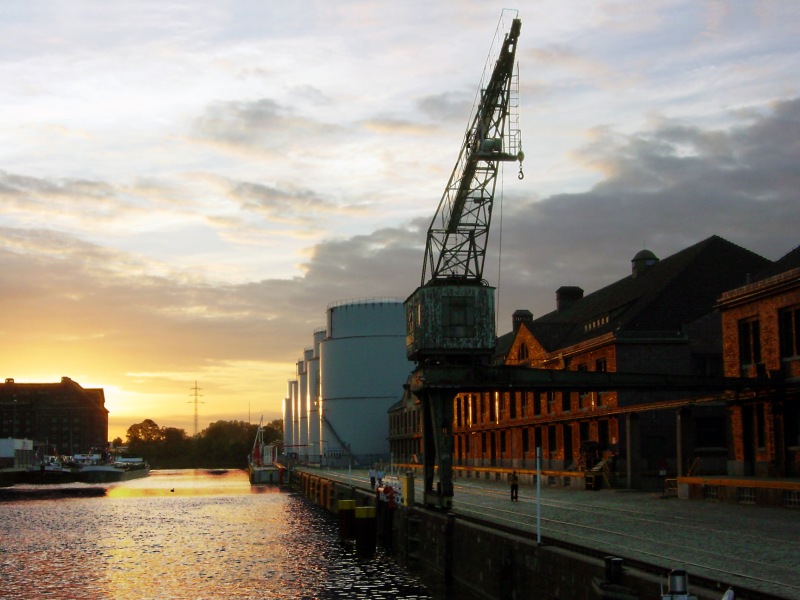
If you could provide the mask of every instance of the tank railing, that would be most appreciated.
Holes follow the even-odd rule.
[[[356,298],[333,301],[327,305],[327,309],[329,309],[347,305],[382,304],[390,304],[403,303],[405,299],[394,297],[370,297],[366,298]]]

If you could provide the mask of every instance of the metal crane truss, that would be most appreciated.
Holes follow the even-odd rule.
[[[495,346],[494,291],[482,278],[499,162],[522,160],[518,116],[512,113],[518,109],[518,75],[514,74],[515,55],[521,24],[520,19],[514,19],[509,32],[505,37],[487,84],[482,90],[478,105],[465,136],[457,161],[428,231],[420,287],[406,300],[407,332],[407,358],[420,362],[474,362],[488,359]]]
[[[522,161],[517,115],[510,119],[517,129],[507,132],[507,123],[511,108],[518,111],[518,77],[514,73],[514,62],[521,21],[515,18],[505,39],[488,83],[481,93],[480,102],[465,136],[458,158],[428,231],[421,282],[423,286],[429,270],[432,280],[454,279],[479,282],[483,279],[483,269],[498,171],[500,161]]]
[[[766,382],[745,378],[707,377],[684,375],[555,370],[510,366],[450,365],[422,365],[412,373],[408,383],[409,390],[420,399],[423,409],[423,455],[424,503],[428,506],[446,509],[452,508],[453,488],[452,469],[453,431],[453,400],[457,394],[463,392],[557,390],[584,391],[601,391],[642,390],[679,392],[737,393],[750,388],[762,386]],[[658,408],[677,407],[699,401],[695,398],[685,400],[659,403]],[[657,408],[652,405],[618,409],[618,413]],[[439,477],[439,485],[434,489],[435,475]]]

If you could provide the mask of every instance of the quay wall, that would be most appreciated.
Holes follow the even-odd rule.
[[[391,508],[371,490],[342,483],[313,472],[295,471],[292,477],[292,485],[307,499],[336,514],[339,500],[355,500],[357,506],[374,506],[378,543],[392,554],[394,558],[427,580],[458,591],[458,597],[471,600],[515,600],[521,598],[540,600],[598,600],[604,598],[660,598],[664,577],[626,564],[614,579],[618,587],[607,588],[609,563],[599,553],[582,548],[544,543],[540,546],[529,533],[476,523],[451,513],[399,505]],[[691,592],[701,600],[719,600],[720,590],[705,590],[693,582]]]

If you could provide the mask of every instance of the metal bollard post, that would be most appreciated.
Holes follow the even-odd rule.
[[[339,535],[340,541],[348,540],[354,538],[356,502],[355,500],[338,500],[338,513]]]
[[[355,528],[356,550],[357,555],[361,558],[371,558],[375,555],[377,538],[376,515],[376,509],[372,506],[365,506],[355,508]]]

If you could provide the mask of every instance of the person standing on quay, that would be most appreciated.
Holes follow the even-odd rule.
[[[518,490],[519,484],[518,486],[519,480],[516,471],[513,471],[509,478],[510,485],[511,491],[511,501],[518,501]]]
[[[373,489],[375,488],[376,478],[376,471],[374,467],[369,469],[369,475],[371,488]]]

